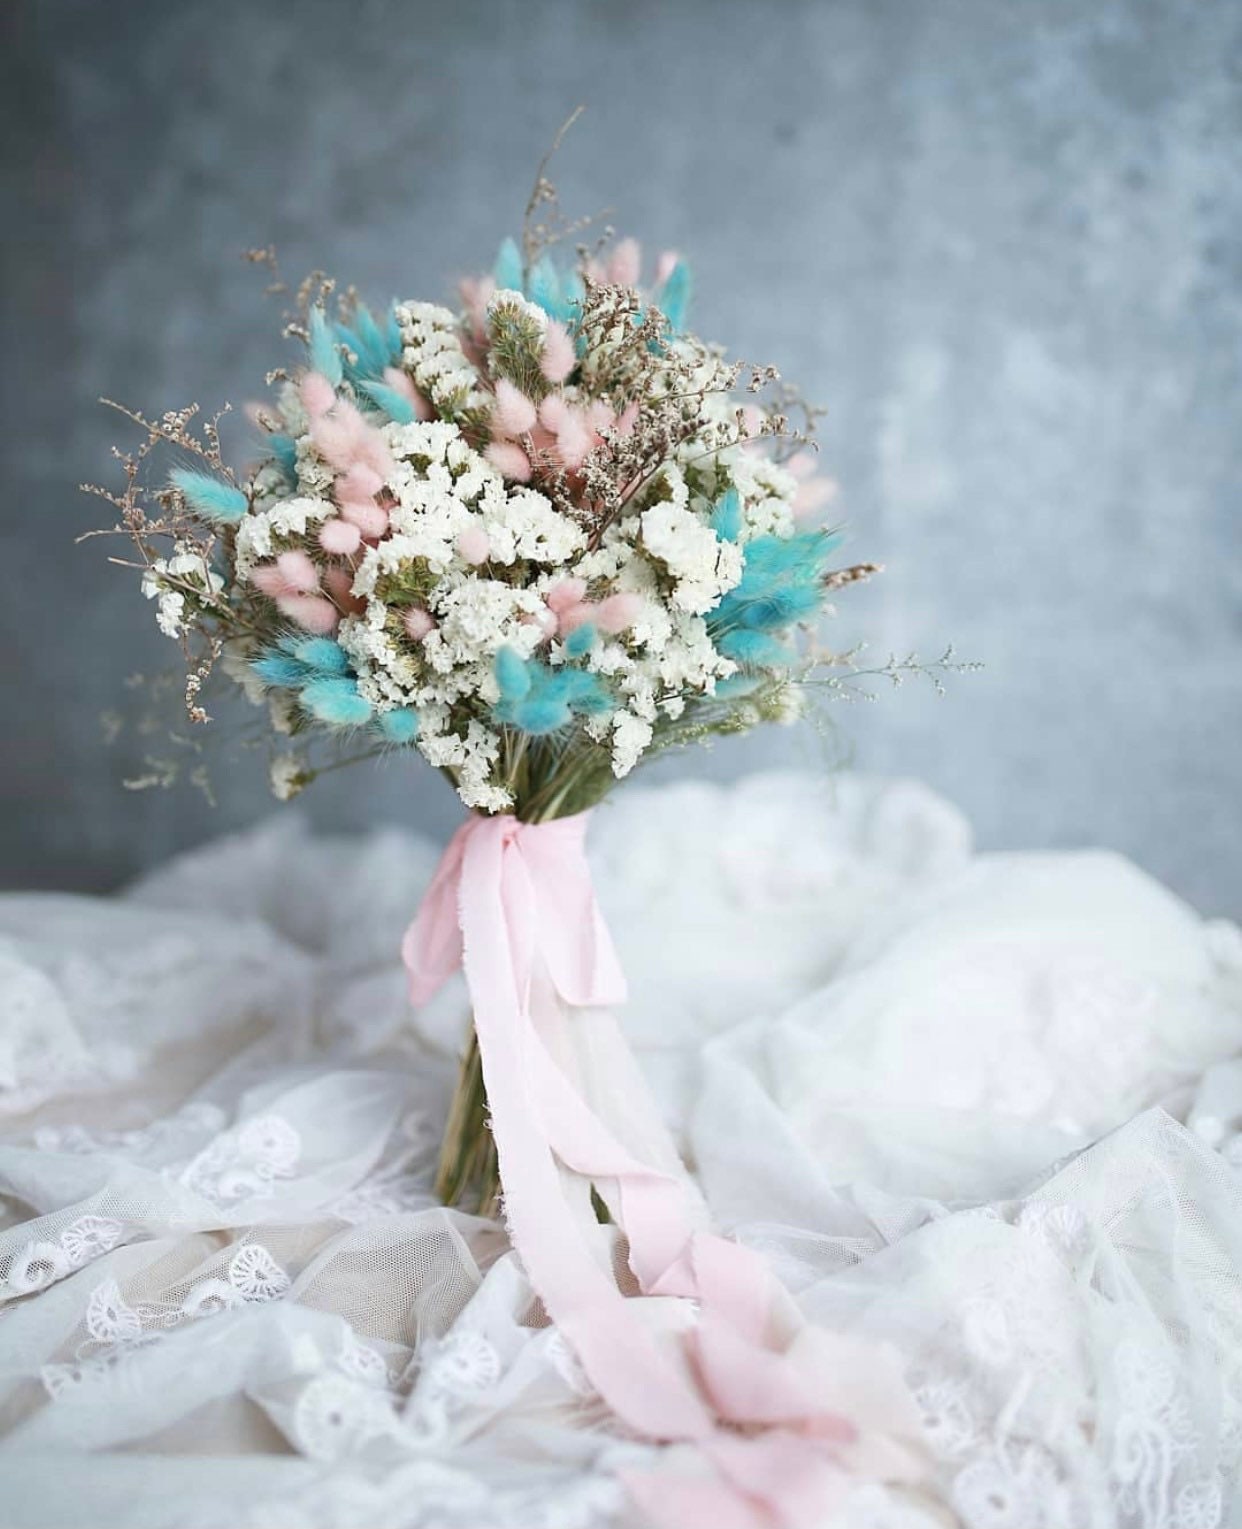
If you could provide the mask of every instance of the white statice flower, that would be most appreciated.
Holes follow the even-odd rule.
[[[281,801],[288,801],[298,794],[311,780],[312,776],[303,757],[294,752],[276,756],[269,767],[270,786],[274,796]]]
[[[156,559],[144,571],[141,582],[141,591],[145,598],[157,600],[156,622],[161,632],[173,639],[180,636],[184,630],[187,611],[187,594],[170,586],[169,579],[176,579],[205,594],[218,595],[226,588],[223,578],[210,569],[199,552],[178,545],[172,557]]]
[[[418,662],[388,630],[389,609],[378,599],[370,599],[362,615],[345,617],[338,628],[337,641],[349,657],[356,675],[360,694],[380,710],[417,703],[421,696],[421,668]]]
[[[407,302],[397,305],[395,312],[403,343],[403,363],[416,385],[433,403],[440,413],[451,418],[459,418],[467,413],[485,411],[489,406],[489,396],[478,387],[478,374],[462,350],[457,317],[448,308],[425,302]]]
[[[483,527],[488,537],[491,557],[500,564],[508,565],[519,559],[546,565],[562,565],[586,550],[587,535],[579,524],[559,511],[543,494],[527,489],[518,489],[487,504],[482,511]]]
[[[325,520],[336,513],[336,507],[329,499],[299,495],[275,501],[263,509],[255,509],[240,520],[236,533],[234,557],[236,576],[242,580],[247,579],[258,564],[275,555],[277,539],[304,537]]]
[[[688,508],[674,501],[663,501],[646,510],[641,517],[642,543],[648,554],[663,563],[675,582],[671,599],[674,607],[692,614],[701,614],[711,609],[741,578],[743,559],[741,549],[729,542],[722,542],[713,529]]]
[[[654,734],[652,723],[624,710],[614,716],[612,727],[612,767],[614,776],[619,779],[628,774],[635,766],[652,741]]]
[[[515,289],[501,288],[493,293],[487,302],[487,315],[490,323],[500,317],[506,317],[517,323],[534,331],[541,337],[547,333],[548,316],[544,310]]]
[[[547,611],[542,598],[532,589],[512,586],[497,580],[468,575],[454,586],[441,585],[430,598],[429,605],[439,624],[423,641],[422,648],[430,666],[443,671],[458,665],[478,663],[479,659],[492,659],[502,647],[512,647],[529,658],[544,637],[539,618]]]
[[[421,713],[422,725],[416,746],[433,767],[451,770],[456,776],[459,793],[465,805],[479,811],[502,812],[513,806],[511,793],[492,781],[492,771],[500,752],[500,737],[496,730],[478,721],[470,721],[463,732],[449,730],[447,713],[444,708],[429,706]]]
[[[784,538],[792,535],[796,529],[793,501],[798,490],[798,481],[788,469],[757,451],[739,448],[728,453],[724,466],[742,501],[743,513],[741,541],[745,543],[755,537],[772,535]]]

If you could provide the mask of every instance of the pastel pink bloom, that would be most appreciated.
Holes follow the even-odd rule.
[[[295,549],[281,553],[273,563],[258,566],[253,570],[252,581],[261,591],[277,601],[290,597],[314,593],[319,590],[319,571],[307,552]]]
[[[530,480],[532,473],[532,466],[529,458],[523,449],[511,441],[494,441],[485,448],[485,458],[508,480],[525,483]]]
[[[304,550],[295,549],[283,552],[276,558],[276,567],[287,582],[291,590],[303,593],[313,592],[319,588],[319,572],[314,562]]]
[[[563,426],[570,414],[570,405],[560,393],[551,393],[540,404],[538,412],[539,420],[548,431],[555,433]]]
[[[546,605],[555,613],[559,614],[582,602],[586,594],[588,586],[585,580],[575,577],[570,577],[559,581],[548,589],[544,597]]]
[[[678,263],[679,257],[676,251],[663,251],[658,257],[656,269],[656,286],[663,285],[667,280]]]
[[[456,538],[455,547],[459,555],[467,562],[473,565],[484,563],[490,555],[490,543],[486,532],[482,526],[476,523],[466,527]]]
[[[387,510],[375,503],[373,499],[345,501],[340,507],[341,518],[357,527],[363,539],[377,540],[383,537],[388,530],[389,518]]]
[[[333,407],[336,402],[336,393],[328,379],[318,372],[309,372],[302,379],[299,390],[302,403],[311,419],[315,420]]]
[[[549,394],[539,407],[539,422],[555,436],[554,455],[561,466],[570,470],[580,467],[595,443],[595,435],[582,412],[570,406],[560,394]]]
[[[410,403],[418,420],[427,421],[433,417],[434,411],[430,402],[414,385],[409,376],[404,370],[391,366],[384,369],[383,379],[386,384]]]
[[[384,487],[384,482],[380,475],[370,466],[362,462],[354,462],[334,485],[337,498],[341,501],[350,500],[359,501],[373,498]]]
[[[592,619],[602,632],[612,635],[619,634],[635,624],[643,609],[642,596],[628,592],[621,592],[607,597],[594,608]]]
[[[486,334],[486,318],[488,302],[496,290],[494,279],[490,275],[477,278],[464,278],[459,285],[459,290],[467,316],[476,340],[482,341]]]
[[[616,418],[615,412],[607,400],[594,400],[586,409],[585,418],[591,430],[597,434],[614,426]]]
[[[627,436],[632,433],[639,414],[639,406],[637,402],[631,402],[617,418],[613,426],[614,433],[620,436]]]
[[[551,383],[558,384],[564,381],[573,370],[577,359],[573,341],[564,325],[556,320],[549,320],[540,365],[544,377]]]
[[[288,584],[285,578],[275,564],[264,564],[253,568],[251,575],[251,581],[259,590],[270,598],[276,600],[297,593]]]
[[[800,484],[793,500],[794,513],[799,519],[807,518],[833,501],[839,492],[839,485],[832,478],[817,475],[819,461],[818,454],[810,450],[803,450],[794,454],[785,465]]]
[[[318,635],[326,635],[334,631],[339,621],[339,613],[330,600],[321,595],[299,594],[282,596],[276,601],[280,611],[306,630]]]
[[[323,577],[324,587],[338,609],[347,614],[358,614],[366,609],[366,600],[353,594],[352,588],[354,576],[352,570],[338,566],[325,569]]]
[[[416,642],[420,641],[434,628],[435,624],[431,616],[426,610],[416,607],[411,607],[404,613],[403,620],[404,628],[411,639]]]
[[[639,282],[641,270],[641,245],[633,238],[625,238],[618,243],[610,256],[607,267],[607,275],[610,284],[628,287],[636,287]]]
[[[340,398],[330,410],[313,418],[311,434],[324,459],[340,472],[345,473],[356,464],[364,464],[372,468],[382,481],[386,481],[392,470],[392,462],[385,442],[378,429],[367,422],[352,403]]]
[[[597,608],[589,602],[581,601],[566,608],[559,613],[557,625],[558,634],[564,637],[582,625],[594,620]]]
[[[349,555],[356,552],[362,541],[362,535],[359,527],[339,517],[333,517],[324,522],[319,533],[319,541],[324,550],[335,555]]]
[[[537,413],[534,403],[509,380],[502,378],[496,383],[495,398],[492,414],[493,429],[498,436],[513,438],[529,433],[536,425]]]

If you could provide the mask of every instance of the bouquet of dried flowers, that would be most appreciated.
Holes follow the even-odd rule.
[[[106,491],[137,551],[143,593],[155,603],[158,626],[185,650],[189,717],[206,722],[203,684],[216,669],[265,710],[278,743],[270,767],[277,796],[292,797],[323,768],[322,750],[415,752],[446,776],[471,812],[539,823],[584,812],[643,761],[676,747],[799,717],[808,684],[848,687],[857,665],[823,649],[816,633],[834,592],[871,575],[874,564],[836,565],[839,535],[819,519],[833,486],[815,475],[814,415],[769,367],[734,362],[690,329],[691,271],[677,255],[661,254],[645,282],[639,245],[605,235],[565,267],[552,252],[568,231],[541,170],[520,241],[505,239],[490,274],[464,281],[458,309],[410,298],[377,312],[320,276],[303,283],[287,332],[304,347],[300,363],[271,374],[272,400],[252,411],[262,441],[259,465],[239,475],[223,459],[217,418],[199,426],[194,408],[153,419],[125,411],[146,433],[118,492]],[[490,1203],[497,1183],[478,1049],[470,1042],[446,1136],[438,1188],[446,1202]],[[183,462],[152,488],[147,459],[161,445],[175,448]],[[875,671],[899,679],[910,660]]]

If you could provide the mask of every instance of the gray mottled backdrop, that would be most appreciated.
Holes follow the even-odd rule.
[[[295,3],[47,0],[6,7],[3,419],[4,869],[10,883],[96,887],[270,809],[257,760],[218,774],[214,810],[189,791],[125,793],[118,780],[139,768],[141,740],[103,748],[99,713],[133,704],[121,678],[170,656],[126,575],[105,565],[103,543],[72,544],[98,511],[74,486],[100,471],[118,427],[93,402],[102,393],[148,407],[249,398],[281,351],[274,306],[238,251],[273,240],[289,273],[323,265],[375,296],[448,294],[455,272],[481,265],[518,220],[537,156],[574,102],[590,104],[557,169],[566,203],[583,211],[608,203],[621,227],[691,255],[699,276],[698,324],[754,359],[770,359],[830,405],[825,457],[841,481],[854,552],[889,564],[885,580],[851,596],[846,628],[870,633],[877,653],[954,644],[989,667],[940,700],[911,690],[839,713],[863,768],[920,775],[964,806],[986,846],[1115,845],[1210,910],[1242,914],[1242,611],[1238,391],[1242,339],[1241,6],[1228,0],[695,0]],[[392,817],[445,830],[456,808],[431,772],[392,768],[316,785],[306,809],[325,824]],[[681,764],[727,774],[769,760],[816,762],[815,738],[782,733]]]

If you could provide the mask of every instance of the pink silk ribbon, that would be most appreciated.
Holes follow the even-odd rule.
[[[577,1354],[594,1387],[619,1418],[645,1440],[692,1445],[710,1466],[685,1476],[629,1475],[628,1486],[655,1523],[674,1529],[710,1522],[714,1529],[807,1529],[843,1500],[860,1470],[892,1481],[918,1476],[913,1409],[888,1353],[805,1324],[758,1254],[703,1229],[702,1205],[687,1178],[637,1157],[593,1109],[546,1044],[562,1008],[605,1009],[625,1001],[625,979],[595,899],[583,841],[589,813],[532,826],[508,816],[470,818],[452,838],[402,947],[413,1002],[422,1004],[461,966],[469,986],[511,1241],[546,1312]],[[674,1298],[680,1315],[675,1327],[619,1288],[596,1227],[592,1237],[566,1191],[566,1169],[604,1192],[628,1244],[629,1265],[643,1296]],[[656,1119],[653,1101],[639,1094],[631,1100],[635,1115]],[[636,1070],[627,1070],[631,1090],[641,1089]]]

